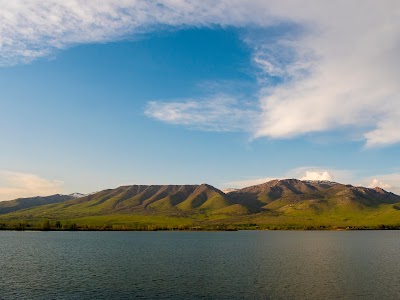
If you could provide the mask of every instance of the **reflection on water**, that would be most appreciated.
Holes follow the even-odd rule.
[[[400,231],[346,231],[342,232],[322,231],[250,231],[228,232],[11,232],[2,231],[0,235],[0,299],[224,299],[397,299],[400,295],[400,262],[398,255],[400,248]]]

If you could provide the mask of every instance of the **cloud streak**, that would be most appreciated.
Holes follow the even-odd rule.
[[[0,201],[7,200],[11,200],[22,197],[44,196],[61,193],[63,188],[63,182],[59,180],[52,180],[46,179],[34,174],[17,172],[8,171],[0,171]]]
[[[283,24],[291,24],[298,29],[291,34],[259,35],[255,38],[250,29],[242,40],[253,48],[253,62],[259,69],[259,103],[249,110],[258,110],[258,117],[253,120],[251,126],[242,124],[244,119],[238,116],[238,105],[219,104],[225,100],[214,100],[217,110],[224,106],[224,113],[207,108],[209,117],[198,115],[200,106],[207,106],[202,98],[170,103],[161,101],[158,105],[154,102],[149,103],[146,111],[148,115],[165,122],[216,131],[246,130],[254,137],[289,138],[305,134],[343,129],[363,133],[359,138],[364,140],[367,147],[385,146],[400,143],[400,86],[397,81],[400,76],[400,5],[397,0],[375,1],[326,1],[308,0],[307,5],[299,1],[242,1],[236,0],[206,1],[175,0],[157,1],[109,0],[100,2],[68,0],[64,1],[49,0],[37,1],[3,1],[0,11],[0,65],[6,66],[30,62],[40,57],[52,55],[55,51],[83,43],[99,43],[129,38],[156,30],[161,26],[167,26],[177,29],[184,27],[234,26],[240,28],[257,28],[265,29]],[[156,108],[171,110],[172,115],[168,116]],[[222,119],[215,123],[215,115]],[[271,77],[280,79],[273,83]],[[229,109],[235,117],[231,120]],[[248,113],[247,107],[243,115]]]
[[[255,23],[268,23],[257,16],[251,17],[259,5],[251,6],[244,10],[242,1],[217,1],[205,0],[200,2],[183,0],[148,1],[136,0],[120,0],[88,1],[69,0],[61,1],[55,0],[29,1],[19,0],[12,1],[0,0],[0,8],[0,65],[10,65],[29,62],[40,57],[47,56],[59,49],[67,48],[78,44],[107,42],[127,38],[134,38],[138,35],[156,30],[161,26],[170,26],[178,29],[184,26],[243,25]]]
[[[217,131],[221,132],[238,131],[251,131],[255,119],[259,117],[259,113],[252,108],[250,104],[241,101],[221,95],[214,98],[199,100],[189,100],[174,102],[169,102],[155,101],[149,102],[144,113],[148,116],[158,120],[173,124],[182,125],[186,125],[195,128],[207,131]]]

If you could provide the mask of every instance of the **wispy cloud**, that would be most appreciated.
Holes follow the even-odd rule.
[[[46,179],[34,174],[17,172],[8,171],[0,171],[0,201],[5,200],[10,200],[22,197],[39,196],[45,196],[54,194],[61,193],[63,188],[63,182],[59,180],[52,180]]]
[[[188,26],[228,26],[262,28],[284,24],[291,24],[302,29],[291,35],[284,34],[253,39],[250,33],[242,38],[253,48],[253,61],[260,69],[259,113],[262,118],[255,118],[246,129],[253,137],[289,138],[307,133],[328,131],[345,128],[362,132],[360,138],[364,139],[367,147],[384,146],[400,142],[400,84],[400,61],[398,57],[400,50],[400,3],[396,0],[379,1],[367,0],[362,2],[342,0],[330,2],[311,0],[306,5],[300,1],[250,1],[239,0],[201,1],[181,0],[147,1],[110,0],[100,1],[54,0],[32,1],[1,1],[0,17],[0,66],[29,62],[39,57],[51,55],[54,51],[82,43],[96,43],[134,37],[139,34],[157,30],[158,26],[170,26],[177,29]],[[221,119],[216,126],[207,126],[208,119],[195,117],[198,112],[196,99],[182,101],[180,109],[162,102],[157,106],[168,108],[179,115],[174,117],[152,113],[157,111],[155,102],[150,103],[147,109],[149,115],[169,123],[180,124],[207,130],[220,130],[224,127],[243,131],[242,118],[236,118],[238,124],[234,125],[228,115],[216,113]],[[279,85],[263,79],[271,77],[279,77]],[[221,126],[226,121],[230,126]]]
[[[235,99],[223,95],[219,95],[214,98],[198,100],[187,100],[172,102],[153,101],[148,103],[144,114],[158,120],[173,124],[186,125],[203,130],[214,131],[251,131],[255,120],[259,114],[249,103],[241,102]]]
[[[20,0],[8,1],[2,0],[0,10],[0,65],[9,65],[29,62],[39,57],[47,56],[57,50],[85,43],[98,43],[127,38],[134,38],[138,35],[156,30],[161,26],[170,26],[178,29],[184,26],[242,25],[258,22],[266,24],[267,20],[263,20],[258,16],[251,17],[256,11],[258,5],[244,9],[242,1],[217,1],[205,0],[200,2],[191,0],[163,0],[157,1],[123,0],[85,1],[73,0],[66,0],[62,1],[54,0],[30,1]]]

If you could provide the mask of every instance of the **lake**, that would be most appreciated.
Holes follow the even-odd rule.
[[[26,232],[0,231],[0,299],[400,299],[400,231],[249,231],[227,232]]]

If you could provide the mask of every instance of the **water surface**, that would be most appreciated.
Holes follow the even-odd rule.
[[[400,299],[400,231],[250,231],[228,232],[22,232],[0,231],[0,299]]]

